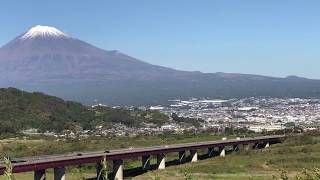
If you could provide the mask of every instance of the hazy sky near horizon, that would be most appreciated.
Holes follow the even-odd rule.
[[[104,49],[111,50],[115,49],[129,55],[150,63],[185,70],[208,72],[229,72],[267,75],[284,77],[288,75],[295,75],[320,79],[320,0],[266,0],[262,1],[250,0],[160,0],[156,1],[146,0],[82,0],[55,0],[51,1],[35,0],[1,0],[0,5],[0,47],[37,24],[43,25],[54,26],[72,36]]]

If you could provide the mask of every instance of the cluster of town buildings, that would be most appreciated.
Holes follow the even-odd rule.
[[[303,130],[315,130],[320,128],[320,99],[285,98],[259,98],[251,97],[249,98],[223,100],[216,100],[198,99],[194,98],[188,101],[178,100],[172,100],[169,106],[154,106],[149,108],[151,109],[158,110],[168,115],[175,113],[179,116],[200,119],[204,120],[203,128],[210,128],[214,127],[223,129],[227,127],[240,128],[244,128],[253,132],[274,131],[288,129],[295,127],[301,128]]]
[[[168,132],[179,133],[197,131],[203,131],[215,129],[215,132],[222,132],[228,129],[245,129],[243,130],[259,133],[269,131],[278,131],[291,130],[295,128],[302,130],[300,131],[320,130],[320,99],[285,98],[249,97],[251,98],[230,99],[226,100],[218,99],[201,99],[193,98],[189,100],[169,100],[170,104],[147,107],[142,106],[137,108],[144,111],[147,110],[159,111],[165,114],[170,118],[167,123],[160,126],[146,126],[142,128],[127,127],[122,125],[115,125],[112,129],[108,129],[101,127],[95,132],[101,135],[106,136],[114,135],[119,136],[126,136],[142,134],[154,135],[155,134],[162,134]],[[172,121],[172,114],[175,114],[180,117],[199,119],[201,126],[195,127],[189,124],[179,123]],[[138,107],[126,107],[131,110]]]
[[[125,136],[148,135],[152,135],[168,133],[177,133],[205,131],[224,132],[228,129],[237,130],[244,130],[247,132],[256,132],[256,133],[272,131],[281,131],[297,129],[303,131],[316,130],[320,130],[320,99],[284,98],[261,98],[251,97],[249,98],[223,100],[217,100],[199,99],[193,98],[189,100],[169,100],[170,104],[147,107],[125,107],[129,110],[138,109],[141,111],[160,111],[168,116],[168,121],[164,124],[160,125],[150,124],[144,124],[143,127],[128,127],[119,123],[115,123],[112,128],[108,127],[98,126],[93,130],[83,130],[76,132],[67,131],[61,134],[50,132],[42,133],[44,136],[69,137],[108,136]],[[176,114],[178,117],[191,118],[200,122],[200,126],[195,127],[191,124],[181,122],[177,122],[172,119],[172,114]],[[23,132],[25,134],[34,135],[39,134],[36,129],[31,129]]]

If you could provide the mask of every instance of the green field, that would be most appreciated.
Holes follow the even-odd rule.
[[[301,135],[293,137],[289,137],[283,144],[272,145],[269,149],[242,151],[229,154],[224,158],[220,157],[214,157],[209,159],[201,160],[195,163],[188,163],[176,166],[169,166],[164,170],[154,170],[142,175],[133,177],[133,179],[232,179],[236,180],[241,179],[273,179],[273,175],[280,176],[281,170],[285,170],[291,179],[295,179],[295,176],[306,168],[311,171],[315,167],[320,167],[320,137],[318,133],[312,135]],[[128,138],[93,138],[77,140],[59,140],[35,138],[19,139],[10,139],[0,140],[0,152],[1,156],[5,156],[9,155],[13,157],[47,154],[54,154],[78,151],[91,151],[132,147],[151,146],[166,144],[196,142],[221,139],[222,136],[215,136],[207,134],[196,135],[190,134],[188,135],[148,136],[143,136]],[[84,166],[80,167],[69,167],[67,170],[67,179],[80,179],[83,177],[94,177],[95,170],[93,166]],[[124,168],[129,169],[141,166],[140,160],[125,161]],[[32,179],[33,175],[32,173],[15,174],[16,179]],[[173,160],[178,157],[176,153],[172,153],[167,155],[167,161]],[[52,170],[48,170],[48,179],[52,179]],[[200,154],[205,152],[200,150]],[[155,159],[151,162],[155,164]]]

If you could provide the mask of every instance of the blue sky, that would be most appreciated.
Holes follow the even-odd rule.
[[[0,46],[4,44],[33,26],[40,24],[54,26],[70,35],[88,42],[101,48],[112,50],[116,49],[122,52],[150,63],[186,70],[198,70],[204,72],[230,72],[256,74],[284,77],[288,75],[295,75],[320,79],[320,10],[320,1],[316,0],[301,1],[293,0],[266,0],[262,1],[248,0],[162,0],[155,1],[147,0],[116,0],[112,1],[106,0],[55,0],[51,1],[35,0],[1,0],[0,5]]]

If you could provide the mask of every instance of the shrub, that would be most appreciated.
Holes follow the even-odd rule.
[[[4,175],[6,179],[7,180],[14,180],[13,171],[13,167],[10,159],[6,157],[4,158],[4,162],[5,170]]]

